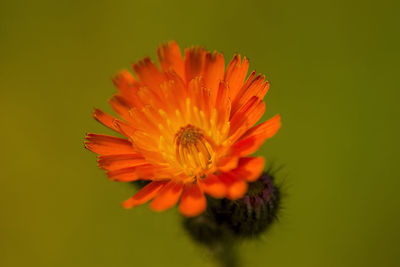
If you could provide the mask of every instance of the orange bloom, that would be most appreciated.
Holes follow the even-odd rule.
[[[247,182],[256,180],[263,170],[265,160],[261,157],[249,157],[248,155],[256,151],[265,140],[273,136],[280,127],[280,119],[279,115],[254,127],[265,111],[265,104],[262,100],[270,85],[262,75],[257,75],[254,71],[246,78],[250,61],[236,54],[225,71],[224,55],[216,52],[212,53],[199,46],[185,49],[183,58],[178,46],[174,41],[159,47],[157,51],[160,69],[147,57],[132,66],[136,77],[126,70],[121,71],[113,81],[119,92],[110,99],[110,104],[121,119],[116,118],[96,109],[93,117],[106,126],[126,137],[121,138],[97,134],[88,134],[85,143],[87,148],[99,155],[98,159],[99,167],[105,170],[112,181],[129,182],[140,179],[151,181],[144,188],[122,204],[127,209],[152,200],[150,207],[157,212],[172,208],[180,199],[179,210],[184,216],[196,216],[206,209],[206,200],[204,193],[216,198],[239,199],[247,192]]]

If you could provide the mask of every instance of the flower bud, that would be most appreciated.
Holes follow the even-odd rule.
[[[254,237],[267,229],[276,218],[279,207],[280,196],[280,192],[278,188],[274,183],[272,176],[264,172],[259,179],[249,185],[249,189],[247,193],[243,198],[236,201],[225,201],[226,209],[230,215],[226,218],[229,222],[231,228],[235,235],[242,237]]]
[[[279,189],[274,183],[273,177],[267,173],[263,173],[259,179],[254,182],[250,183],[248,191],[244,197],[235,201],[227,199],[208,199],[208,206],[207,211],[197,217],[184,219],[184,225],[186,229],[192,237],[192,238],[201,243],[210,244],[222,239],[240,238],[249,237],[255,237],[266,230],[276,218],[279,209],[280,193]]]
[[[207,245],[214,245],[220,242],[225,242],[233,238],[233,234],[230,228],[223,222],[218,221],[210,209],[198,216],[190,218],[183,218],[183,225],[189,234],[196,242]],[[209,201],[209,203],[213,201]]]

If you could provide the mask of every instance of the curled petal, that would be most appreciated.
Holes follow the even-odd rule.
[[[247,103],[242,106],[235,114],[231,119],[230,137],[233,143],[239,138],[251,127],[261,118],[265,110],[265,105],[263,101],[254,95],[253,97],[248,100]]]
[[[140,82],[151,89],[151,90],[156,92],[159,88],[160,84],[164,82],[165,81],[165,77],[164,76],[159,70],[149,57],[145,57],[145,58],[137,63],[133,64],[133,69],[137,76]]]
[[[220,81],[218,91],[216,97],[216,109],[218,113],[218,125],[222,125],[228,121],[231,111],[231,102],[229,96],[229,89],[227,84],[223,81]]]
[[[122,134],[128,138],[132,136],[135,131],[135,129],[129,124],[117,119],[116,118],[113,122],[114,127]]]
[[[133,148],[131,144],[128,140],[111,136],[106,135],[96,134],[89,133],[86,137],[85,147],[95,153],[102,155],[130,154],[134,154],[137,152]]]
[[[121,72],[116,75],[113,79],[114,84],[118,89],[122,96],[127,99],[131,99],[134,95],[137,90],[139,86],[139,84],[138,83],[130,72],[126,70],[122,70]]]
[[[93,117],[98,121],[107,127],[118,132],[119,132],[118,128],[114,126],[114,120],[116,120],[116,118],[106,113],[105,113],[99,109],[95,108],[94,112],[93,113]]]
[[[116,113],[122,118],[127,121],[131,120],[130,116],[129,111],[131,108],[131,107],[128,101],[123,97],[119,95],[114,95],[109,101],[110,104]]]
[[[225,184],[216,176],[212,174],[209,174],[206,179],[200,180],[199,179],[199,184],[203,191],[209,195],[216,198],[221,198],[226,196],[226,192],[227,190]]]
[[[145,164],[143,165],[126,167],[126,168],[119,169],[107,171],[107,174],[111,181],[112,180],[113,180],[121,182],[128,182],[135,181],[142,177],[142,172],[148,170],[148,168],[152,166],[149,164]]]
[[[226,185],[227,189],[227,198],[234,200],[241,198],[246,193],[248,186],[247,182],[239,177],[233,172],[229,172],[227,173],[222,173],[218,175],[218,176],[222,182]]]
[[[242,86],[245,79],[248,71],[249,63],[248,59],[245,57],[241,61],[241,56],[237,54],[236,53],[227,68],[225,75],[225,80],[228,84],[230,88],[230,96],[233,101],[236,97],[239,91]]]
[[[184,63],[178,44],[174,41],[172,41],[167,44],[163,45],[162,45],[157,49],[157,53],[160,64],[165,73],[166,71],[167,73],[171,69],[177,74],[184,79]]]
[[[109,155],[99,156],[98,161],[99,167],[103,169],[111,171],[125,168],[135,166],[142,165],[146,163],[146,160],[139,154],[120,154],[118,155]]]
[[[154,198],[159,191],[168,183],[164,181],[155,181],[148,184],[139,191],[132,197],[121,204],[125,208],[131,208],[145,203],[150,200]]]
[[[172,207],[178,202],[180,196],[182,191],[183,185],[182,183],[178,183],[174,181],[170,181],[159,193],[151,203],[150,206],[154,211],[163,211]]]
[[[188,217],[193,217],[198,215],[203,212],[206,208],[206,200],[204,195],[200,188],[197,184],[187,184],[184,188],[180,202],[179,209],[180,212],[184,215]]]
[[[219,82],[223,80],[224,76],[224,69],[225,67],[224,58],[223,54],[215,52],[214,53],[208,52],[207,51],[205,58],[204,74],[205,82],[206,87],[211,89],[212,92],[216,92],[218,88],[219,84]]]
[[[218,169],[223,172],[226,172],[231,170],[237,167],[238,163],[238,157],[234,156],[235,157],[226,157],[221,159],[218,164]]]
[[[244,157],[239,159],[239,163],[237,168],[233,170],[237,175],[250,182],[252,182],[258,179],[262,173],[264,168],[264,165],[265,161],[263,157]]]
[[[265,77],[259,74],[260,75],[255,76],[255,75],[250,76],[248,80],[238,93],[237,97],[236,97],[232,103],[232,114],[233,114],[251,98],[255,96],[256,97],[262,100],[267,92],[269,88],[269,82],[265,81]]]
[[[280,128],[281,124],[280,119],[280,115],[277,115],[272,118],[258,125],[247,131],[239,141],[232,146],[231,151],[231,155],[242,156],[248,155],[255,152],[262,144],[266,139],[270,138],[275,135]]]
[[[191,48],[185,49],[185,59],[184,57],[185,65],[185,72],[186,82],[189,83],[192,79],[197,77],[198,76],[202,75],[205,59],[206,50],[202,47],[193,47]]]

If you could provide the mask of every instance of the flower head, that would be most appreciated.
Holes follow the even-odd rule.
[[[110,104],[120,118],[116,118],[96,109],[93,115],[99,122],[123,135],[125,138],[96,134],[88,134],[85,143],[87,148],[99,155],[98,159],[99,167],[105,170],[111,180],[126,182],[141,180],[151,181],[132,197],[123,203],[124,208],[130,208],[152,200],[150,207],[157,211],[165,210],[175,205],[180,199],[179,210],[184,216],[196,216],[205,210],[206,204],[204,193],[216,198],[239,199],[247,192],[247,182],[256,180],[263,171],[264,161],[262,157],[249,157],[248,155],[256,151],[263,142],[274,135],[280,127],[280,115],[253,127],[264,113],[265,105],[262,99],[268,90],[269,84],[262,75],[257,75],[254,71],[246,78],[250,61],[236,54],[225,71],[224,55],[216,52],[212,53],[201,47],[186,48],[183,57],[178,46],[174,41],[157,48],[160,69],[147,57],[132,66],[136,77],[124,69],[113,80],[119,92],[110,99]]]

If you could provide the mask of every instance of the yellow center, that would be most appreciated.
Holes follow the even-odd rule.
[[[187,174],[192,175],[199,175],[201,176],[204,171],[209,169],[213,159],[214,151],[212,147],[204,134],[202,130],[192,125],[189,124],[179,129],[175,136],[175,155],[177,160]]]

